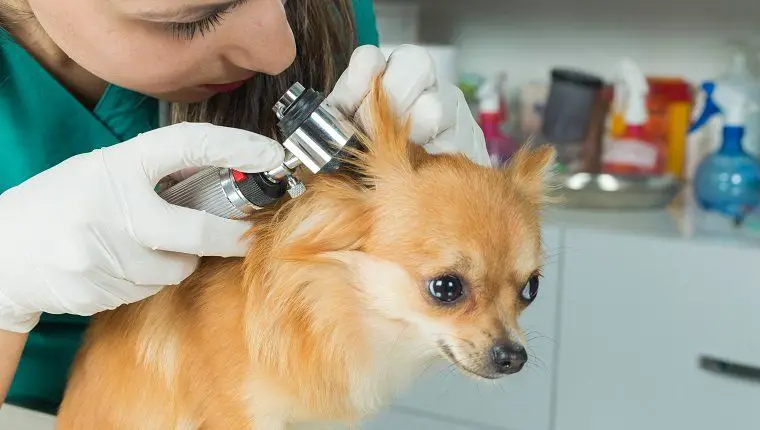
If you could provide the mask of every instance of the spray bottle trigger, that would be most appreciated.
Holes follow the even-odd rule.
[[[713,101],[713,93],[715,89],[715,83],[711,82],[707,82],[700,85],[705,94],[704,108],[701,114],[695,122],[690,127],[688,132],[691,133],[702,127],[709,121],[712,116],[721,112],[721,110],[717,104]]]

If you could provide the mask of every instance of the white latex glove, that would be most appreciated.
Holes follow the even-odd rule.
[[[197,166],[231,167],[248,172],[266,171],[280,164],[284,156],[281,145],[265,137],[241,130],[204,124],[184,123],[158,129],[116,145],[73,157],[0,194],[0,329],[21,332],[30,331],[39,320],[40,313],[89,315],[141,300],[156,293],[166,285],[176,285],[195,270],[199,256],[243,256],[248,248],[239,238],[250,226],[245,222],[220,218],[206,213],[168,204],[154,191],[154,185],[165,176],[182,169]]]
[[[359,46],[354,52],[347,68],[337,82],[335,87],[326,99],[331,104],[363,125],[368,106],[367,96],[373,77],[384,70],[382,84],[397,115],[404,117],[408,115],[411,121],[411,141],[421,145],[430,153],[461,152],[477,163],[487,166],[491,165],[482,131],[473,117],[461,90],[452,84],[438,82],[434,61],[425,48],[412,45],[404,45],[393,51],[387,62],[379,48],[371,45]]]

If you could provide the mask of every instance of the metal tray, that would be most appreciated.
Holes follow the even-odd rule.
[[[662,208],[667,207],[681,189],[682,183],[670,175],[654,176],[625,176],[621,175],[582,173],[561,174],[556,177],[558,189],[557,193],[562,199],[561,206],[569,208],[608,209],[649,209]]]

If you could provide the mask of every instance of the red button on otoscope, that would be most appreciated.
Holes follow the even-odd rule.
[[[232,175],[234,182],[238,183],[245,180],[247,177],[245,173],[232,169],[231,170]]]

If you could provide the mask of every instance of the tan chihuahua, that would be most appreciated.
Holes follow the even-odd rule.
[[[555,156],[553,148],[521,149],[506,168],[485,168],[458,154],[431,155],[408,140],[409,125],[397,123],[377,78],[371,92],[373,128],[363,140],[363,148],[347,159],[351,167],[339,174],[312,176],[308,192],[267,214],[257,214],[250,236],[252,248],[244,259],[207,258],[189,279],[146,300],[96,315],[76,360],[58,418],[59,430],[166,430],[224,429],[283,430],[297,425],[354,424],[389,404],[433,359],[442,356],[472,377],[494,379],[520,371],[527,359],[518,317],[537,295],[543,255],[539,214],[546,200],[546,181]]]

